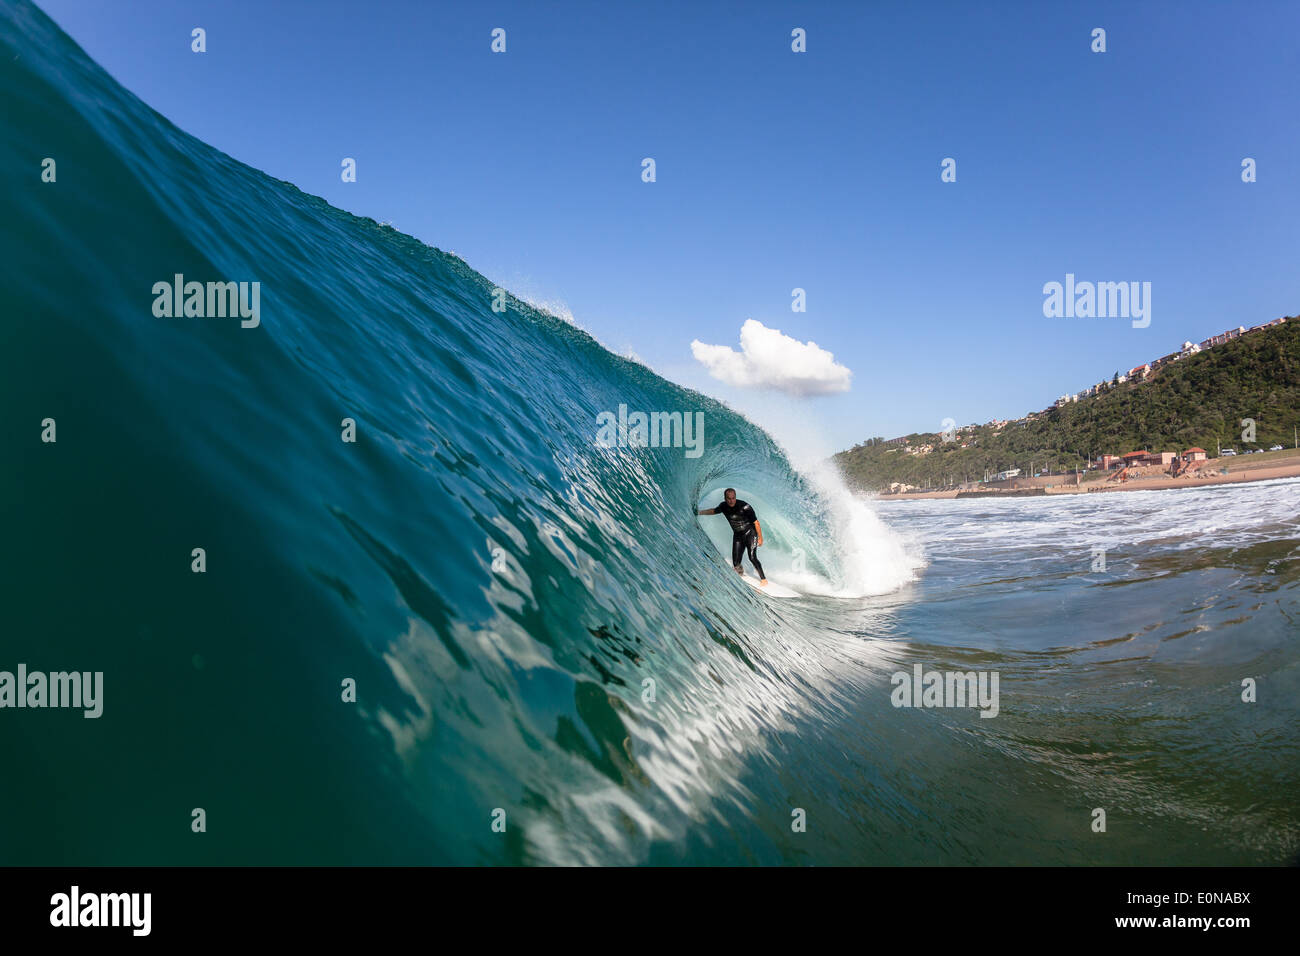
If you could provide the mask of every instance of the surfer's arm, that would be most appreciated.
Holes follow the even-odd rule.
[[[759,521],[756,517],[753,522],[757,535],[757,546],[762,546],[763,542],[763,535]]]
[[[716,509],[709,509],[705,510],[697,510],[697,515],[713,515],[717,513]]]

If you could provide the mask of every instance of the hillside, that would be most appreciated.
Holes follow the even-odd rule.
[[[899,444],[883,444],[881,439],[871,439],[833,456],[849,483],[860,490],[881,491],[894,482],[943,487],[984,478],[985,474],[1013,468],[1071,470],[1102,454],[1121,455],[1132,450],[1184,450],[1195,445],[1214,453],[1217,444],[1238,449],[1293,444],[1293,429],[1300,425],[1300,321],[1289,318],[1286,323],[1261,329],[1158,368],[1146,382],[1109,385],[1101,393],[1015,421],[982,425],[960,430],[953,441],[944,442],[940,433],[915,433]],[[1241,419],[1256,420],[1256,442],[1243,443]]]

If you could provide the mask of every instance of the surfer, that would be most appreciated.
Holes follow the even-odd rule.
[[[747,551],[749,559],[764,587],[768,582],[762,567],[757,557],[757,548],[763,544],[761,525],[752,507],[747,502],[737,499],[735,489],[727,488],[724,493],[724,501],[711,509],[697,511],[697,515],[712,515],[720,513],[727,518],[733,531],[732,553],[734,570],[743,576],[742,555]]]

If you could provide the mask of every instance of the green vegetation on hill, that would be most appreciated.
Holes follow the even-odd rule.
[[[1300,321],[1290,317],[1286,323],[1254,332],[1158,368],[1146,382],[1110,384],[1100,393],[1004,426],[984,425],[957,434],[954,441],[944,442],[938,433],[908,435],[906,443],[887,445],[874,438],[833,456],[848,481],[858,489],[875,491],[887,488],[892,482],[940,487],[983,479],[986,474],[1020,467],[1023,474],[1049,465],[1054,472],[1081,468],[1101,454],[1119,455],[1136,450],[1180,452],[1197,445],[1214,455],[1218,444],[1239,450],[1278,443],[1291,448],[1294,428],[1300,425]],[[1242,442],[1242,418],[1256,421],[1256,442]],[[904,444],[916,450],[930,444],[930,451],[914,455],[904,450]]]

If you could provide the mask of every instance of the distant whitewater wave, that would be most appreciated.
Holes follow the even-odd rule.
[[[1208,545],[1240,546],[1287,537],[1300,537],[1300,520],[1296,496],[1300,491],[1300,479],[1285,478],[1241,484],[1117,493],[1099,496],[1069,495],[999,501],[995,499],[959,500],[954,504],[932,505],[933,499],[882,505],[891,515],[906,509],[917,515],[931,516],[942,513],[945,520],[917,523],[917,545],[925,549],[944,541],[951,547],[990,547],[1000,540],[1018,548],[1027,527],[1032,527],[1037,540],[1050,549],[1071,541],[1153,553],[1171,550],[1194,550]]]

